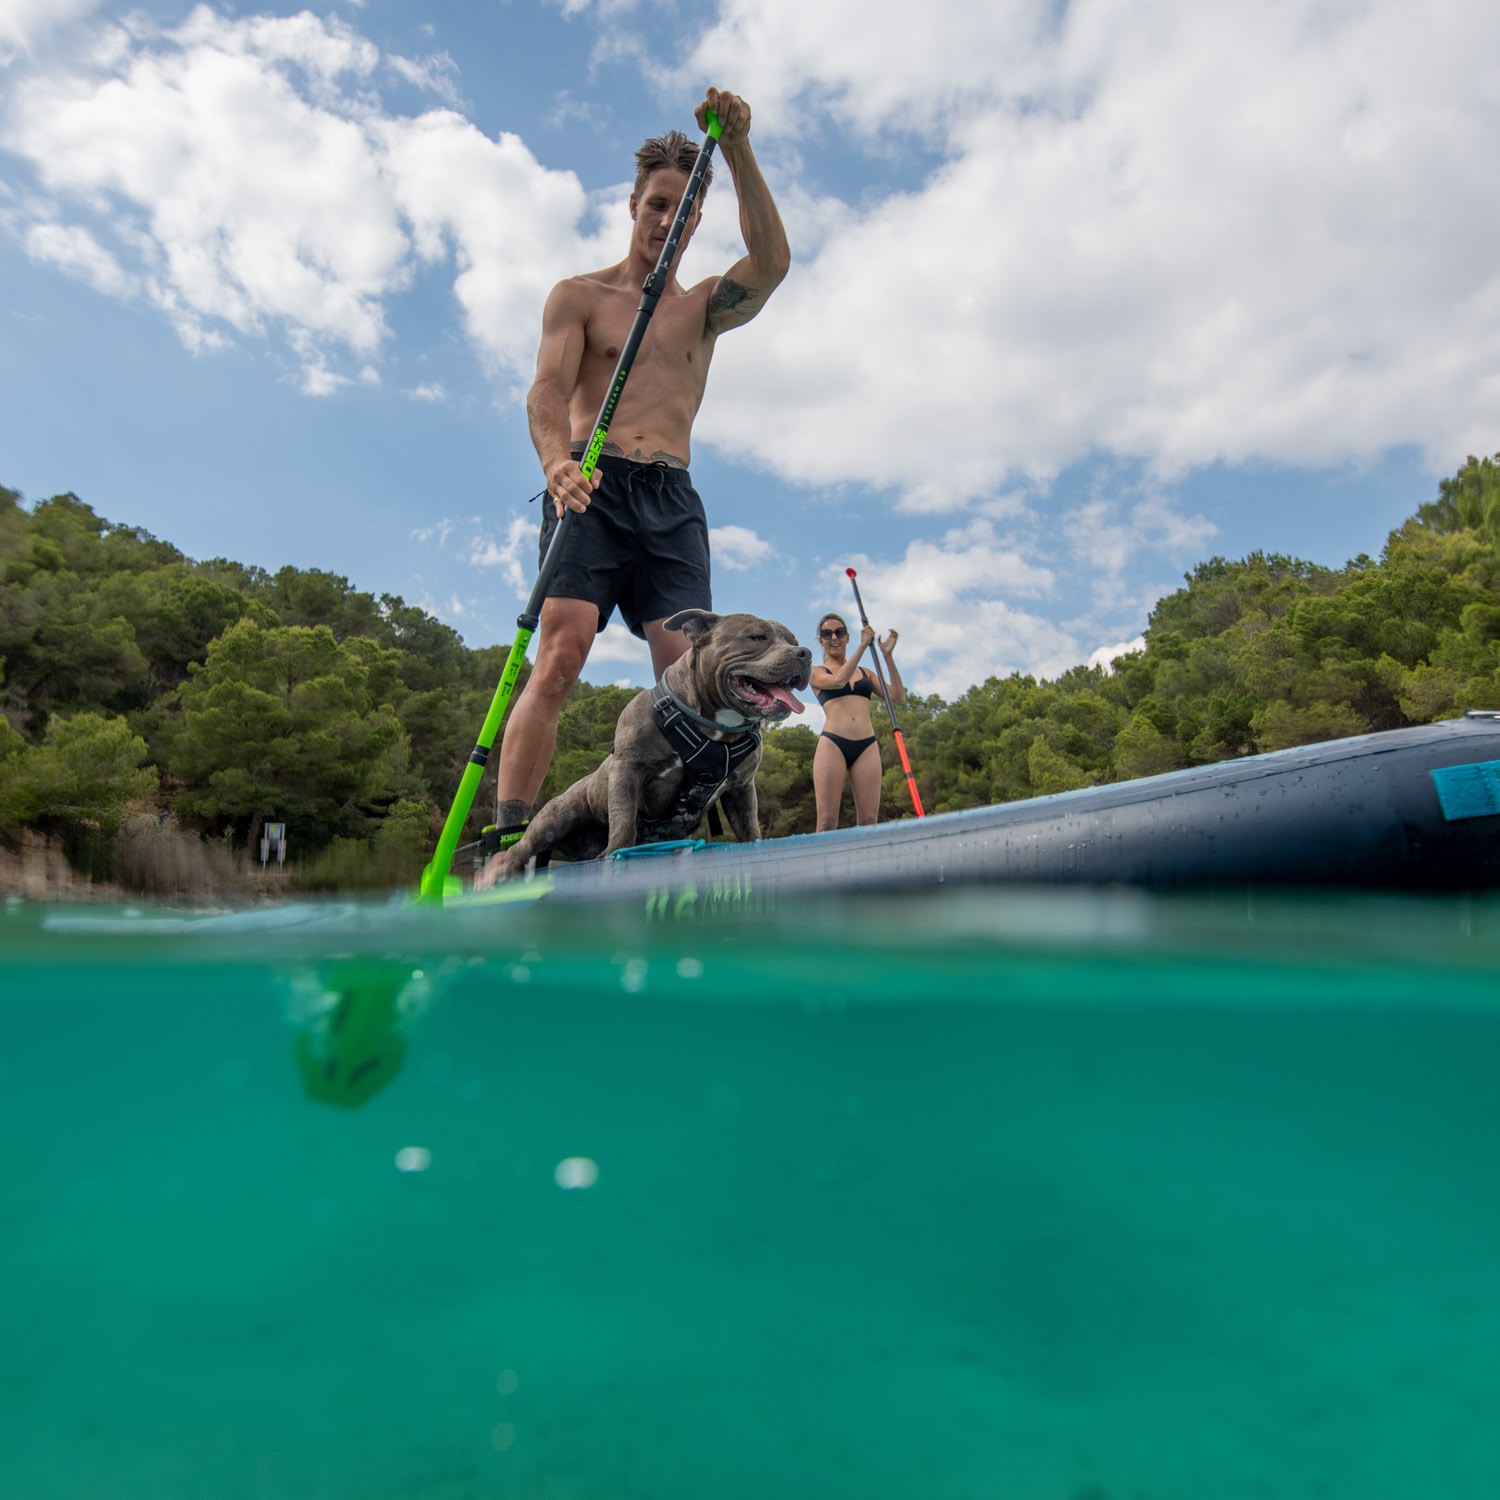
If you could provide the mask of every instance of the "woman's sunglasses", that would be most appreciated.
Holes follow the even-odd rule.
[[[847,628],[841,627],[830,629],[819,629],[819,635],[820,639],[833,639],[844,638],[848,636]]]

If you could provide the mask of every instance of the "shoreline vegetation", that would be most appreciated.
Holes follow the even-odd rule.
[[[73,493],[32,503],[0,486],[0,894],[40,900],[157,898],[240,903],[335,891],[388,890],[415,883],[435,841],[507,654],[504,646],[469,649],[454,630],[396,596],[365,594],[337,574],[286,567],[274,573],[221,558],[199,563],[139,528],[107,521]],[[901,725],[928,812],[977,807],[1500,707],[1500,454],[1467,462],[1389,538],[1378,561],[1362,554],[1336,570],[1277,553],[1201,562],[1151,611],[1143,648],[1102,667],[1077,666],[1049,681],[1018,673],[986,680],[952,702],[909,693]],[[790,725],[768,734],[759,785],[763,837],[813,831],[812,730]],[[616,718],[634,690],[579,684],[565,708],[544,799],[592,769],[608,751]],[[910,815],[904,776],[888,744],[881,818]],[[288,863],[262,869],[258,851],[266,821],[286,824]],[[461,842],[476,839],[486,813],[482,793]]]

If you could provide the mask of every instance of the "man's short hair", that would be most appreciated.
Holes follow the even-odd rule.
[[[698,144],[682,132],[674,129],[660,136],[646,139],[636,153],[637,170],[633,192],[639,197],[649,176],[658,169],[669,168],[691,173],[699,148]],[[702,190],[706,190],[712,180],[711,162],[706,169],[701,183]]]

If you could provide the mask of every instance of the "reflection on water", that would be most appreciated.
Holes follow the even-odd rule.
[[[1,1278],[12,1291],[0,1340],[0,1493],[38,1497],[527,1497],[1002,1496],[1028,1500],[1494,1499],[1500,1480],[1492,1423],[1500,1334],[1496,958],[1500,907],[1463,898],[1156,901],[1127,895],[1015,894],[807,904],[778,917],[643,926],[638,910],[521,908],[440,912],[353,905],[193,916],[10,907],[0,919]]]

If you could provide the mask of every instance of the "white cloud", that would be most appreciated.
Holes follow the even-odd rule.
[[[823,485],[854,477],[886,485],[911,509],[961,508],[1018,472],[1042,481],[1098,451],[1143,459],[1163,476],[1203,464],[1271,457],[1291,464],[1331,464],[1409,441],[1446,466],[1454,452],[1482,451],[1493,431],[1494,350],[1500,345],[1500,267],[1487,249],[1500,232],[1490,164],[1500,105],[1483,69],[1453,69],[1452,58],[1493,56],[1500,47],[1500,9],[1452,0],[1419,9],[1397,0],[1333,8],[1311,0],[1203,5],[1194,0],[1077,0],[1063,11],[1043,1],[979,7],[960,0],[924,4],[921,26],[871,27],[858,0],[728,0],[676,77],[731,76],[754,102],[768,152],[793,127],[807,159],[844,132],[877,146],[916,136],[940,162],[916,190],[873,194],[809,260],[798,203],[787,202],[796,265],[762,320],[720,352],[741,398],[705,406],[701,434],[788,477]]]
[[[89,14],[98,7],[102,0],[5,0],[0,6],[0,67],[20,55],[30,53],[54,31]]]
[[[573,19],[585,14],[591,9],[604,18],[630,14],[640,8],[643,0],[547,0],[547,4],[554,5],[567,19]],[[663,0],[656,0],[657,5],[661,4]]]
[[[893,129],[937,133],[953,115],[980,99],[1024,97],[1029,92],[1038,46],[1057,11],[1049,0],[1002,0],[980,7],[961,0],[930,0],[921,7],[920,24],[872,24],[872,10],[857,0],[827,0],[813,7],[802,0],[722,0],[717,18],[670,75],[680,88],[694,88],[704,78],[722,78],[751,102],[757,124],[786,125],[809,131],[846,130],[872,135]]]
[[[442,382],[425,382],[403,392],[409,398],[418,402],[436,404],[445,402],[448,398],[446,390]]]
[[[433,111],[418,117],[372,120],[368,126],[392,190],[392,206],[410,230],[415,251],[425,261],[435,261],[452,249],[459,268],[454,290],[464,310],[470,335],[483,354],[501,371],[517,379],[531,373],[542,304],[560,265],[587,263],[576,228],[587,200],[574,174],[543,170],[518,136],[507,133],[492,141],[452,111]]]
[[[310,363],[304,364],[300,373],[299,384],[303,394],[314,397],[324,397],[332,395],[350,383],[349,378],[331,370],[319,359]]]
[[[954,596],[981,590],[1002,591],[1015,596],[1038,597],[1050,593],[1055,581],[1051,570],[1027,560],[1017,548],[1000,539],[992,522],[980,517],[949,531],[937,541],[915,540],[909,546],[905,557],[894,571],[888,563],[879,566],[872,581],[866,579],[865,557],[855,557],[847,566],[855,565],[860,591],[869,608],[872,587],[877,598],[898,597],[907,603],[938,608]],[[846,598],[852,593],[845,568],[839,568],[840,594]]]
[[[1144,650],[1146,643],[1144,635],[1138,635],[1133,639],[1099,647],[1088,656],[1088,666],[1108,668],[1119,657]]]
[[[429,526],[415,529],[411,532],[411,539],[423,545],[434,543],[440,548],[444,548],[457,527],[462,523],[452,518],[443,518]],[[471,518],[469,525],[479,525],[478,518]]]
[[[294,75],[313,93],[327,93],[344,72],[362,78],[373,66],[372,50],[337,22],[320,23],[310,16],[229,22],[200,7],[167,45],[133,51],[107,76],[33,76],[19,87],[5,143],[35,163],[42,184],[62,201],[116,209],[140,248],[143,273],[158,285],[158,300],[194,323],[224,324],[241,333],[260,333],[268,322],[284,323],[313,341],[332,340],[364,353],[376,348],[386,332],[379,298],[402,279],[406,240],[384,201],[387,195],[357,123],[307,100],[294,85]]]
[[[1103,609],[1118,609],[1126,598],[1126,577],[1148,552],[1171,558],[1197,557],[1216,535],[1217,527],[1205,517],[1180,514],[1163,495],[1154,491],[1131,504],[1114,495],[1100,495],[1058,517],[1058,527],[1072,555],[1091,579],[1095,604]]]
[[[622,664],[643,669],[649,675],[650,669],[650,654],[647,644],[633,635],[616,617],[595,639],[589,655],[590,667],[601,664]],[[617,679],[617,686],[631,686],[629,680]]]
[[[446,552],[453,543],[457,554],[471,567],[497,572],[504,585],[521,601],[528,597],[534,581],[537,531],[537,516],[516,513],[498,528],[479,516],[443,517],[427,526],[414,529],[410,534],[412,542]]]
[[[810,643],[815,619],[827,608],[843,615],[857,639],[860,619],[847,569],[853,565],[865,610],[879,638],[894,628],[898,634],[896,658],[906,684],[914,692],[956,697],[976,682],[1018,671],[1051,677],[1080,661],[1086,653],[1075,633],[1040,614],[1016,608],[1007,599],[1050,596],[1056,583],[1050,570],[1027,559],[984,518],[953,529],[937,541],[913,540],[900,558],[873,559],[858,553],[846,564],[829,565],[821,573],[822,584],[804,626],[788,622]]]
[[[231,337],[285,336],[305,365],[303,389],[317,395],[348,382],[334,363],[351,355],[366,369],[388,339],[385,303],[408,286],[418,266],[454,252],[459,267],[455,290],[477,345],[503,370],[527,364],[540,306],[557,264],[576,256],[585,197],[573,174],[545,171],[515,135],[491,140],[450,109],[405,118],[384,115],[370,92],[381,55],[343,21],[312,16],[227,18],[199,6],[175,32],[131,34],[117,28],[89,65],[28,76],[17,87],[4,123],[3,145],[30,162],[48,199],[33,211],[57,261],[67,249],[58,231],[74,234],[67,268],[118,296],[139,280],[191,349],[215,348]],[[388,59],[409,77],[442,88],[442,55],[419,66]],[[115,258],[119,274],[103,274],[104,256]],[[85,258],[85,236],[100,250]]]
[[[710,545],[715,567],[736,571],[747,571],[766,562],[775,555],[772,546],[750,529],[736,524],[710,528]]]
[[[299,384],[303,394],[313,397],[328,397],[351,383],[351,378],[329,368],[326,358],[313,335],[303,328],[292,328],[289,340],[300,361]]]
[[[33,260],[51,264],[84,281],[102,294],[123,299],[134,295],[138,289],[138,281],[122,268],[116,258],[85,229],[79,226],[43,222],[32,224],[23,235],[26,252]]]
[[[1486,250],[1500,231],[1488,167],[1500,106],[1481,69],[1452,69],[1450,58],[1492,56],[1500,44],[1500,9],[1447,0],[1417,9],[1399,0],[1331,8],[1314,0],[1203,5],[1187,0],[1019,0],[976,8],[965,0],[928,0],[920,26],[873,26],[859,0],[723,0],[712,23],[669,65],[675,91],[721,76],[753,99],[760,143],[793,237],[794,273],[760,321],[722,343],[715,383],[734,382],[737,400],[707,403],[698,436],[803,486],[868,482],[914,513],[964,512],[1099,453],[1143,460],[1163,477],[1219,460],[1327,464],[1413,442],[1440,463],[1489,445],[1500,331],[1500,270]],[[383,70],[456,101],[453,59],[386,57],[344,21],[311,15],[229,19],[201,6],[175,32],[115,31],[92,69],[25,77],[14,91],[5,136],[52,196],[41,221],[85,231],[121,268],[95,285],[141,284],[194,348],[298,327],[334,374],[336,356],[373,360],[389,339],[386,308],[421,267],[454,257],[456,294],[476,348],[513,387],[528,375],[538,309],[559,264],[587,263],[618,245],[622,190],[587,196],[573,174],[544,170],[518,136],[487,137],[453,108],[394,117],[373,92]],[[878,158],[927,153],[935,164],[924,182],[847,201],[802,190],[794,163],[852,146]],[[690,264],[707,275],[739,250],[723,171]],[[616,44],[638,27],[629,6],[563,4]],[[28,36],[45,12],[32,0],[11,0],[7,36]]]
[[[484,530],[471,534],[465,543],[469,561],[476,567],[498,569],[504,582],[518,597],[525,599],[529,594],[534,577],[534,563],[538,524],[534,517],[514,515],[499,536]]]
[[[447,52],[440,52],[421,59],[412,59],[397,55],[391,55],[385,59],[386,65],[406,82],[421,90],[434,93],[451,105],[458,107],[462,101],[458,82],[459,70],[453,58]]]

